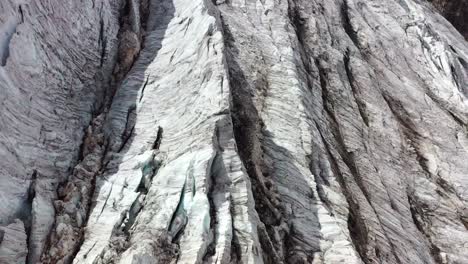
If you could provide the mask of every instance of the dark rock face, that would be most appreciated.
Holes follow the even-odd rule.
[[[8,0],[0,2],[0,225],[0,263],[370,263],[401,264],[468,263],[468,43],[427,1],[411,0],[215,0],[150,0],[36,1]],[[466,2],[432,2],[467,37],[462,13],[467,11]]]
[[[454,27],[458,29],[465,38],[468,39],[468,0],[430,0],[434,6],[439,10],[441,14],[447,18],[454,26]]]

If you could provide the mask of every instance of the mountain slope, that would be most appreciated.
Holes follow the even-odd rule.
[[[313,0],[216,0],[138,0],[120,1],[96,0],[79,4],[72,1],[25,2],[10,0],[0,3],[0,75],[2,119],[0,123],[0,263],[468,263],[466,248],[468,241],[468,131],[468,45],[461,34],[427,2],[416,0]]]

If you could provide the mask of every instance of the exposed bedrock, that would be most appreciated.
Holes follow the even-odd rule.
[[[375,0],[151,0],[35,1],[5,0],[0,5],[0,263],[334,263],[387,263],[391,264],[468,263],[468,48],[462,14],[467,12],[463,1]]]

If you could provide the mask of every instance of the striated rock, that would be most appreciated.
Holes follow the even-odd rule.
[[[33,1],[7,0],[0,3],[0,114],[0,263],[399,263],[468,263],[468,76],[468,44],[454,26],[465,35],[462,19],[464,1],[356,0],[261,0],[202,0],[56,1]],[[434,4],[453,24],[435,12]]]

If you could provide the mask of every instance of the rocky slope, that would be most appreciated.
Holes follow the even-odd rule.
[[[7,0],[0,2],[0,246],[0,263],[383,263],[468,263],[468,46],[462,35],[425,0],[214,0],[103,0],[81,1],[65,0],[35,1]]]

